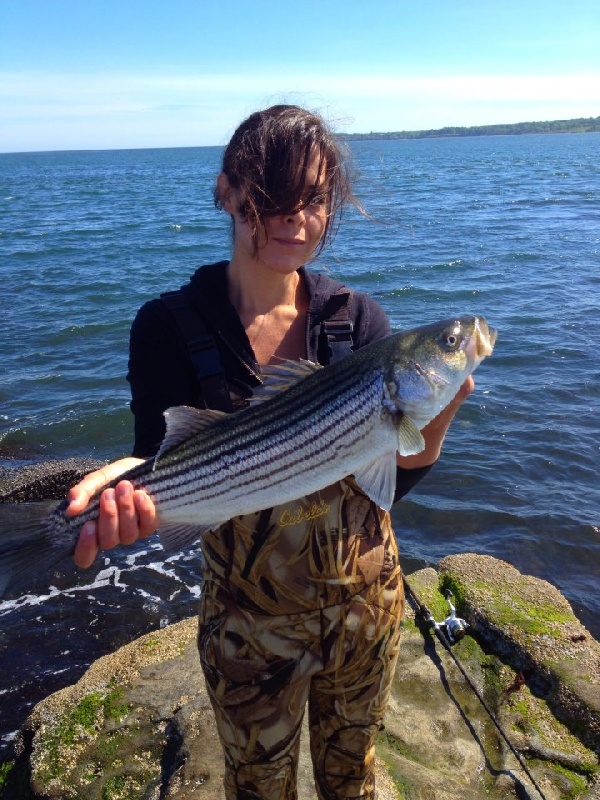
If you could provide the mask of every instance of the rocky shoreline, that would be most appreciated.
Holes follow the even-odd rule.
[[[0,796],[9,800],[119,800],[222,800],[222,758],[195,647],[196,620],[192,618],[146,635],[95,662],[78,682],[39,702],[20,731],[16,759],[0,768]],[[425,569],[409,576],[410,586],[438,620],[446,618],[449,609],[443,593],[450,588],[459,613],[471,628],[452,650],[534,777],[547,800],[591,800],[600,798],[600,645],[577,619],[565,598],[549,583],[520,573],[504,561],[475,554],[461,554],[444,558],[437,570]],[[480,798],[540,798],[449,653],[436,640],[429,626],[408,606],[404,627],[402,651],[386,722],[377,744],[379,800],[402,798],[430,800],[476,800]],[[298,796],[303,800],[315,797],[305,735],[303,739]],[[38,470],[35,476],[36,500],[46,484],[65,496],[55,461],[49,481]],[[6,501],[11,482],[5,474],[0,475],[0,500]],[[18,490],[30,499],[22,475]]]

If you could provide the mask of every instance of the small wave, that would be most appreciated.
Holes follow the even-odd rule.
[[[170,599],[183,592],[190,599],[198,598],[201,594],[199,575],[200,564],[198,551],[194,546],[166,557],[162,546],[156,541],[149,546],[145,543],[136,545],[136,552],[117,553],[111,558],[107,558],[88,581],[80,582],[85,573],[70,564],[62,566],[60,579],[43,591],[28,593],[15,598],[0,600],[0,618],[24,608],[50,605],[60,597],[72,598],[76,595],[87,594],[88,598],[96,597],[100,590],[107,588],[132,591],[158,604],[164,602],[164,584],[170,585]],[[139,571],[144,573],[143,579],[137,580],[136,575]],[[154,581],[150,577],[153,574],[157,577]]]

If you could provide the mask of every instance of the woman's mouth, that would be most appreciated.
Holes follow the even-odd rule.
[[[305,244],[304,240],[301,240],[286,238],[275,237],[275,241],[281,245],[288,247],[297,247],[301,246]]]

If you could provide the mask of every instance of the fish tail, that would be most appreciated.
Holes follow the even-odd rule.
[[[15,504],[9,503],[0,505],[0,597],[4,597],[8,592],[11,596],[17,596],[29,590],[40,576],[47,573],[61,562],[69,558],[72,548],[67,540],[61,541],[52,536],[49,527],[49,514],[56,506],[56,500],[47,502]]]

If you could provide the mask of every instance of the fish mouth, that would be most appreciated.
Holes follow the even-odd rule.
[[[497,330],[487,324],[486,320],[481,317],[475,318],[474,333],[473,334],[475,341],[471,340],[474,344],[475,354],[478,359],[482,359],[492,354],[497,337]]]

